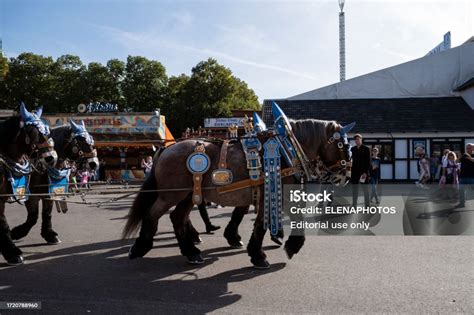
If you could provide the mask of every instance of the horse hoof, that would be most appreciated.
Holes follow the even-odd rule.
[[[203,243],[202,239],[198,236],[196,236],[198,237],[194,239],[193,242],[196,246],[197,245]]]
[[[243,248],[245,244],[241,241],[233,241],[235,242],[228,241],[229,246],[233,249],[239,249]]]
[[[210,226],[206,226],[206,233],[208,234],[212,234],[212,232],[220,229],[221,228],[220,226],[216,226],[212,224],[208,225]]]
[[[61,243],[62,242],[59,238],[58,236],[54,235],[55,236],[51,236],[46,238],[45,239],[48,245],[57,245]]]
[[[288,259],[292,259],[292,257],[293,257],[295,253],[290,249],[286,246],[284,248],[286,254],[288,258]]]
[[[204,260],[200,254],[196,254],[196,255],[187,256],[188,262],[189,263],[193,265],[199,265],[204,263]]]
[[[275,243],[280,246],[283,245],[283,239],[280,237],[271,236],[271,240]]]
[[[11,266],[15,266],[22,265],[24,263],[24,259],[22,255],[16,255],[6,258],[7,264]]]
[[[146,255],[146,253],[150,250],[145,249],[141,248],[143,249],[138,248],[134,245],[130,247],[128,254],[129,259],[141,258]]]
[[[255,269],[269,269],[270,267],[270,263],[265,259],[260,259],[256,260],[252,259],[251,261]]]

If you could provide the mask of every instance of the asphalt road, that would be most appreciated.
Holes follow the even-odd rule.
[[[474,238],[470,236],[308,236],[303,250],[291,260],[287,259],[283,250],[273,245],[268,236],[265,240],[264,247],[272,266],[269,270],[259,271],[252,268],[245,250],[229,249],[220,229],[214,235],[202,234],[204,243],[200,246],[206,263],[199,266],[190,266],[180,254],[168,215],[162,218],[152,251],[144,259],[128,260],[127,253],[131,240],[121,241],[120,234],[131,201],[122,200],[99,207],[71,204],[68,214],[54,213],[53,223],[63,243],[55,246],[46,246],[36,225],[27,238],[17,243],[24,252],[26,262],[24,266],[8,267],[0,257],[0,302],[23,301],[41,301],[43,314],[65,313],[70,314],[104,313],[117,314],[198,313],[308,313],[348,314],[355,313],[474,313]],[[24,220],[27,211],[19,205],[7,205],[7,217],[12,228]],[[208,209],[214,224],[225,226],[230,217],[230,208],[214,209]],[[241,236],[248,241],[252,227],[252,215],[247,215],[241,227]],[[197,211],[193,211],[192,220],[201,231],[204,227]],[[0,310],[0,314],[10,314],[11,310]],[[32,314],[36,311],[24,310],[21,314]]]

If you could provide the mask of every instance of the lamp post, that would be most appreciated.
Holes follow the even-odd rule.
[[[344,8],[345,0],[338,0],[340,9],[339,16],[339,51],[340,73],[340,80],[341,82],[345,80],[346,67],[345,58],[345,17],[343,9]]]

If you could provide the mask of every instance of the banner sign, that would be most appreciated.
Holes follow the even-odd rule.
[[[444,36],[443,42],[442,42],[434,48],[429,52],[428,52],[427,56],[430,55],[434,54],[447,50],[451,48],[451,37],[450,32],[447,32]]]
[[[242,118],[234,117],[230,118],[206,118],[204,121],[204,127],[207,128],[227,128],[236,125],[239,127],[243,127],[243,125]]]
[[[142,114],[118,113],[116,114],[110,114],[72,115],[46,115],[41,118],[52,128],[70,124],[69,123],[69,118],[80,125],[82,119],[83,120],[89,133],[96,134],[129,134],[133,135],[144,134],[157,134],[164,139],[165,137],[165,117],[152,114]]]
[[[97,113],[114,112],[118,112],[118,106],[117,104],[107,103],[93,102],[86,105],[87,104],[79,104],[78,107],[78,111],[81,113]]]

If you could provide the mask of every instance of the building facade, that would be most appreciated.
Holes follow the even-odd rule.
[[[445,148],[454,151],[459,155],[464,152],[466,143],[474,143],[474,42],[472,38],[461,46],[399,65],[284,99],[264,100],[263,119],[268,124],[272,124],[271,102],[275,100],[291,119],[301,119],[310,118],[326,120],[335,120],[343,125],[355,121],[356,125],[351,134],[358,133],[362,134],[366,145],[379,148],[380,156],[382,162],[381,175],[383,180],[413,180],[418,178],[417,157],[414,150],[421,146],[433,161],[439,160]]]

